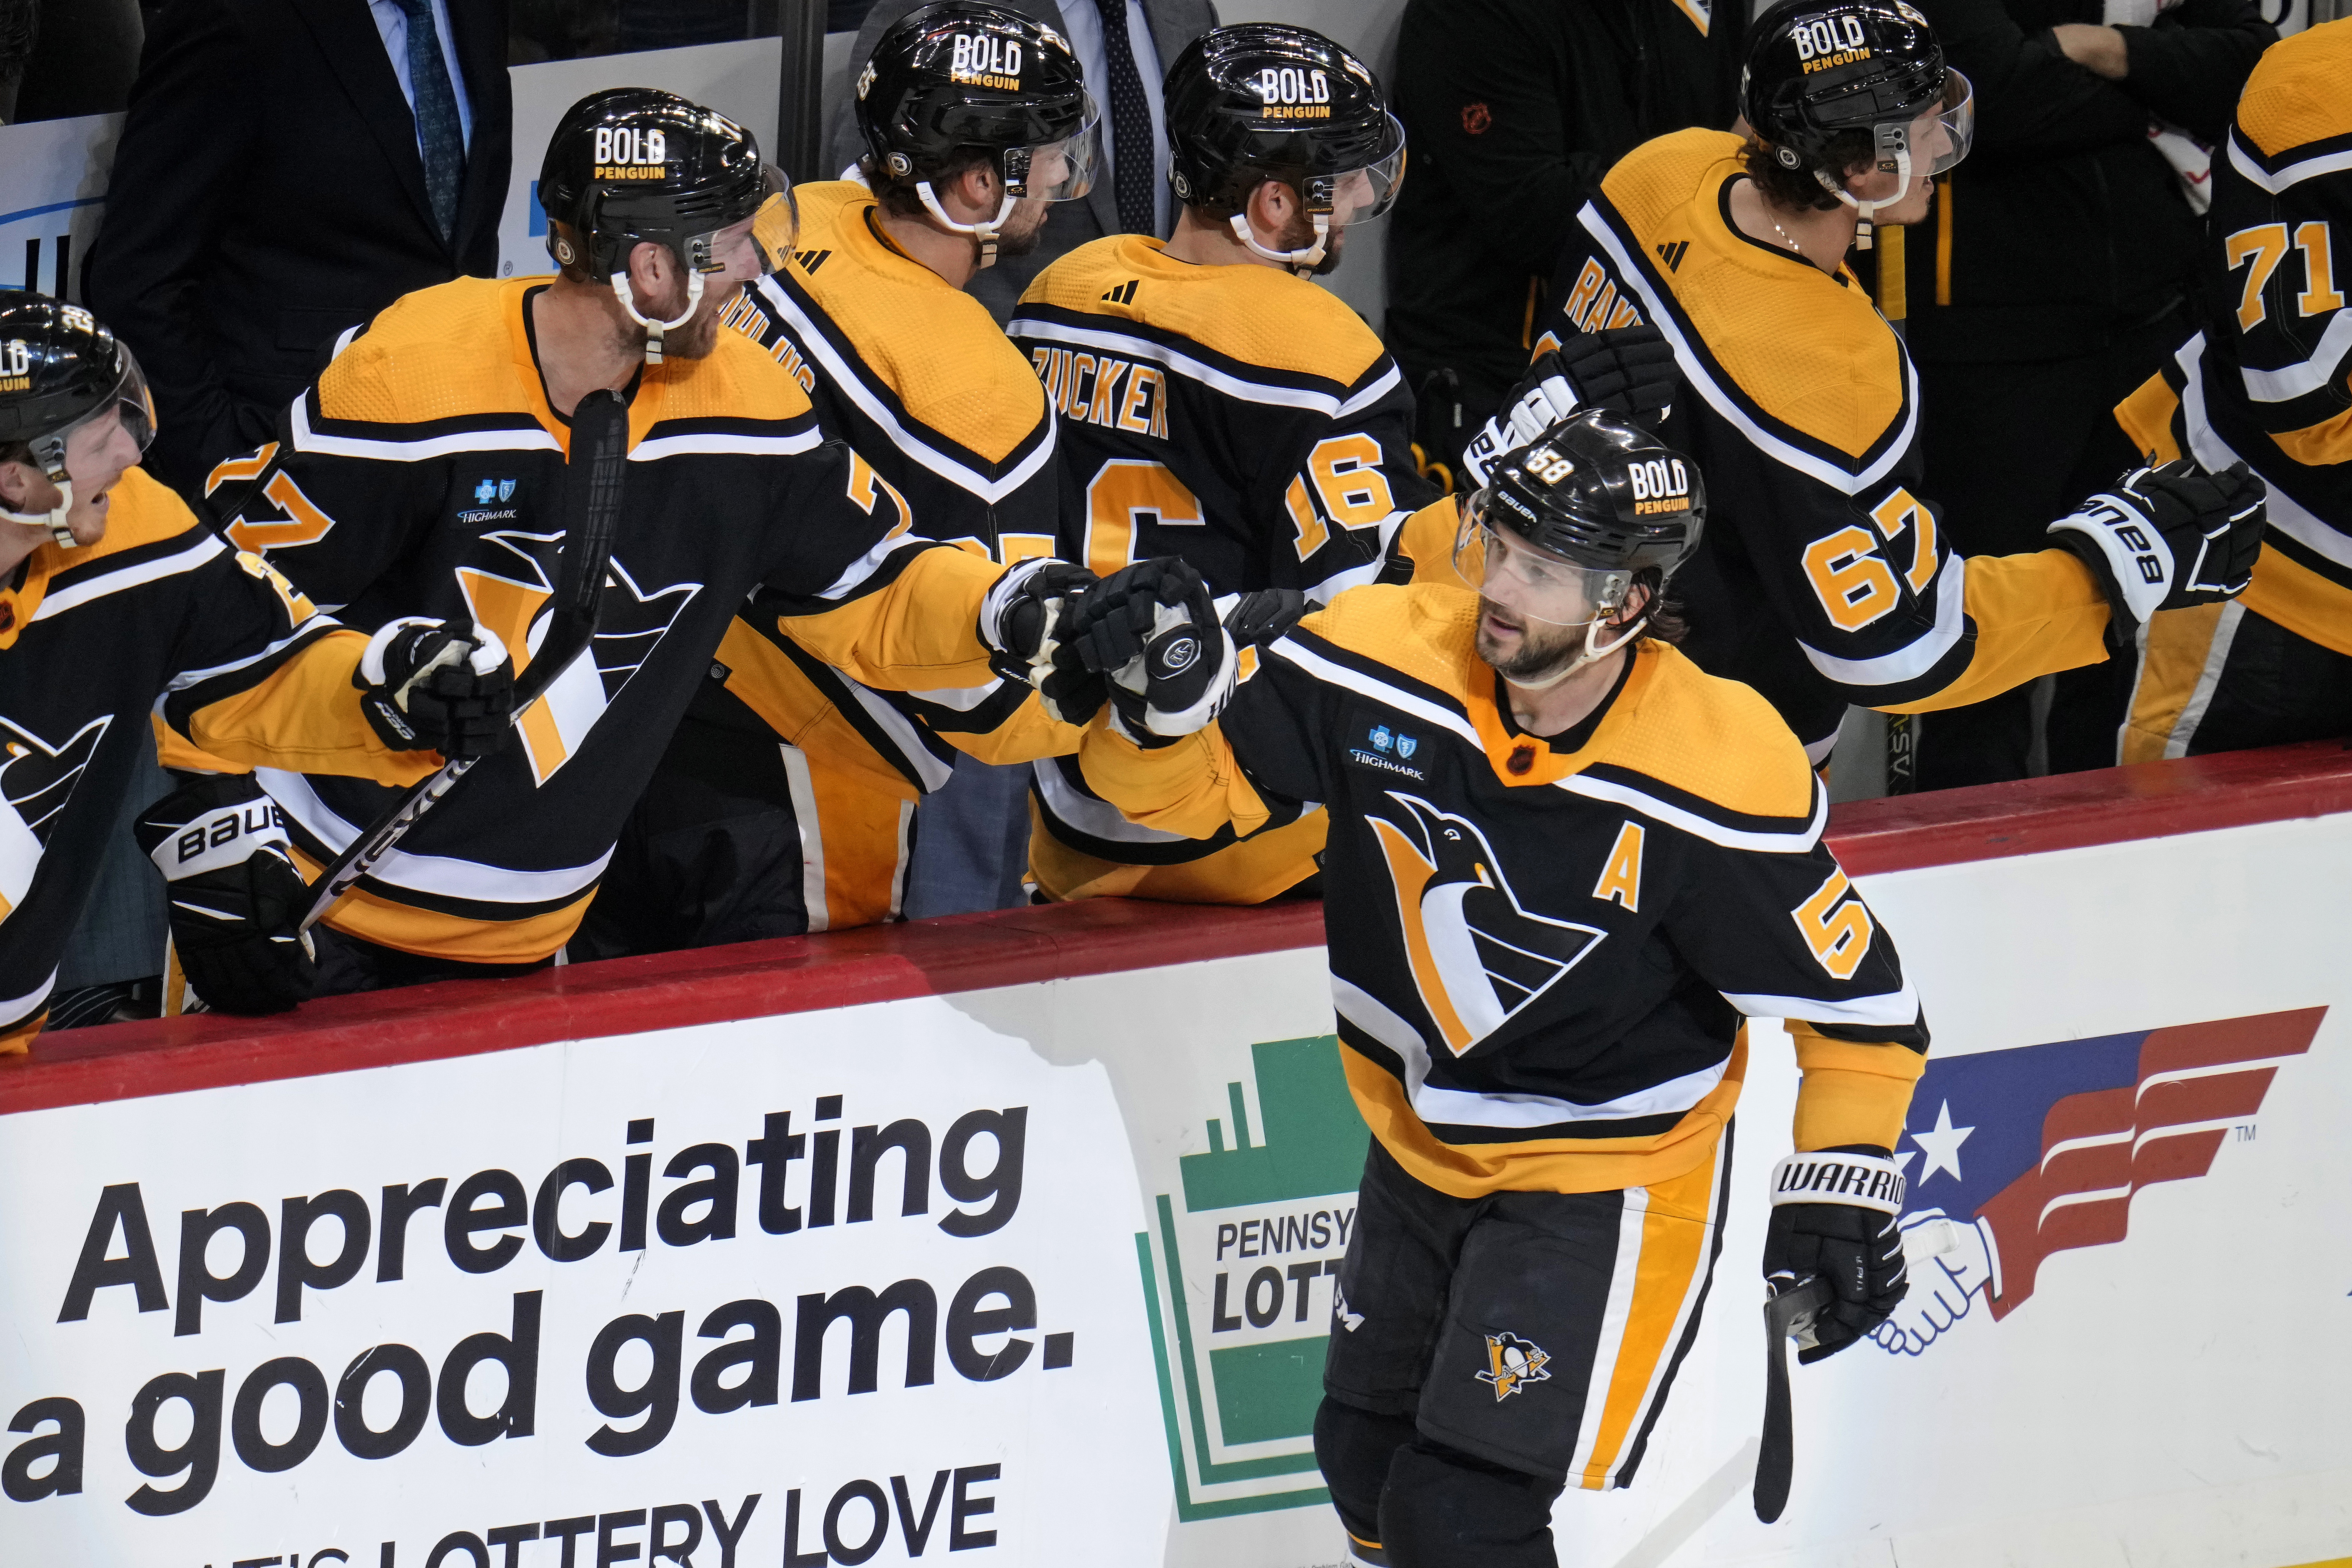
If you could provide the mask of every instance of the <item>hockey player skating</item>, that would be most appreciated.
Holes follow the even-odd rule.
[[[616,89],[575,104],[553,132],[539,186],[560,277],[457,281],[408,296],[342,347],[317,386],[289,410],[280,441],[218,474],[231,538],[265,550],[305,590],[364,625],[397,610],[465,615],[500,633],[529,671],[566,538],[559,507],[571,414],[589,392],[610,388],[629,405],[626,492],[592,649],[518,719],[518,743],[475,771],[320,926],[321,990],[346,990],[544,964],[572,935],[677,716],[700,685],[736,609],[755,586],[775,590],[793,639],[825,662],[880,686],[964,685],[988,680],[992,656],[1021,662],[1045,636],[1049,610],[1026,590],[1037,580],[911,535],[903,502],[845,445],[822,440],[805,394],[784,368],[718,319],[762,263],[750,230],[768,187],[752,138],[724,118],[662,91]],[[303,774],[264,771],[303,860],[328,861],[383,810],[385,790]]]
[[[137,465],[155,429],[152,405],[134,359],[85,310],[36,295],[0,290],[0,1055],[26,1051],[44,1020],[58,960],[121,814],[140,752],[154,745],[150,712],[180,737],[234,762],[335,768],[393,785],[415,780],[446,756],[475,755],[504,739],[512,667],[494,640],[473,643],[450,627],[396,621],[372,640],[336,626],[257,557],[226,546]],[[304,890],[270,810],[202,780],[146,811],[141,830],[192,929],[182,959],[198,971],[238,956],[210,936],[257,913],[278,924],[299,915]]]
[[[777,268],[740,294],[724,318],[800,378],[825,434],[847,441],[910,508],[916,531],[1007,563],[1055,553],[1060,497],[1054,415],[1027,361],[963,284],[997,256],[1034,245],[1050,203],[1084,195],[1095,168],[1097,112],[1061,36],[1019,12],[959,0],[914,11],[884,34],[860,81],[855,113],[869,147],[866,180],[809,183],[765,207],[753,230]],[[923,695],[866,689],[795,646],[761,595],[738,617],[622,840],[612,869],[572,951],[577,956],[796,934],[893,919],[902,914],[919,820],[924,864],[971,867],[960,882],[982,903],[1016,902],[1026,852],[1025,767],[986,768],[1076,749],[1077,729],[1049,719],[1025,679]]]
[[[1302,799],[1328,803],[1325,909],[1342,1061],[1374,1140],[1337,1291],[1316,1450],[1357,1563],[1412,1568],[1517,1568],[1554,1563],[1548,1520],[1559,1491],[1628,1484],[1695,1329],[1720,1239],[1733,1107],[1748,1068],[1742,1015],[1786,1018],[1802,1071],[1791,1155],[1776,1168],[1764,1273],[1827,1279],[1836,1291],[1805,1360],[1832,1354],[1880,1322],[1904,1293],[1895,1144],[1928,1039],[1891,939],[1822,842],[1827,797],[1787,726],[1748,687],[1707,675],[1679,653],[1667,582],[1700,542],[1707,494],[1696,464],[1611,413],[1570,419],[1506,460],[1465,507],[1454,557],[1461,580],[1355,589],[1266,648],[1255,676],[1233,688],[1234,653],[1181,564],[1144,562],[1080,601],[1068,649],[1112,674],[1111,710],[1080,753],[1089,784],[1140,823],[1193,836],[1255,823]]]
[[[2216,151],[2200,312],[2205,328],[2116,413],[2125,429],[2154,461],[2188,456],[2210,471],[2247,464],[2268,488],[2268,528],[2245,594],[2234,602],[2161,612],[2147,625],[2119,760],[2132,762],[2341,736],[2352,731],[2352,319],[2341,286],[2352,277],[2352,171],[2342,153],[2352,132],[2352,20],[2336,20],[2285,38],[2264,52],[2247,85],[2224,148]]]
[[[2160,610],[2221,601],[2243,588],[2262,528],[2262,490],[2241,465],[2206,476],[2184,465],[2136,473],[2051,525],[2052,549],[1996,559],[1955,556],[1922,489],[1916,379],[1903,345],[1843,263],[1878,225],[1917,222],[1928,210],[1934,175],[1968,153],[1973,113],[1967,80],[1948,68],[1927,19],[1902,0],[1783,0],[1756,19],[1748,42],[1743,108],[1753,136],[1692,129],[1648,142],[1620,162],[1582,212],[1553,291],[1559,303],[1543,343],[1645,320],[1666,335],[1688,387],[1665,434],[1705,465],[1719,498],[1712,529],[1682,579],[1694,614],[1690,654],[1706,670],[1749,683],[1775,706],[1817,762],[1826,758],[1848,704],[1906,714],[1960,706],[2108,655]]]

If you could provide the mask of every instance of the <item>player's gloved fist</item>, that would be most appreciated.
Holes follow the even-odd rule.
[[[1903,1301],[1908,1286],[1905,1250],[1897,1225],[1906,1186],[1902,1173],[1884,1148],[1855,1146],[1786,1156],[1774,1167],[1762,1271],[1768,1280],[1785,1273],[1799,1284],[1816,1275],[1831,1283],[1835,1297],[1815,1318],[1811,1344],[1801,1338],[1800,1362],[1809,1364],[1834,1354],[1878,1327]]]
[[[1090,570],[1056,559],[1034,559],[1014,564],[999,578],[984,598],[980,621],[981,640],[992,651],[992,665],[1002,675],[1037,689],[1049,717],[1079,726],[1090,721],[1106,698],[1106,684],[1099,674],[1086,668],[1068,643],[1067,632],[1072,609],[1097,580]]]
[[[1236,658],[1231,635],[1221,623],[1208,587],[1195,570],[1171,556],[1129,565],[1096,586],[1079,601],[1069,638],[1087,668],[1108,678],[1113,727],[1137,744],[1151,747],[1199,731],[1215,717],[1234,686]]]
[[[285,828],[277,809],[249,776],[205,776],[148,809],[134,826],[135,836],[166,878],[173,944],[188,985],[205,1004],[218,1010],[242,1014],[270,1013],[288,1009],[310,996],[316,973],[309,941],[298,927],[310,901],[308,886],[292,864]]]
[[[1575,334],[1567,343],[1536,357],[1527,373],[1504,400],[1503,408],[1465,448],[1464,463],[1473,488],[1483,486],[1493,465],[1509,453],[1532,442],[1551,425],[1581,407],[1601,407],[1633,417],[1655,421],[1668,412],[1679,381],[1671,348],[1654,328],[1644,324],[1612,330]]]
[[[2207,474],[2189,459],[2126,473],[2113,490],[2092,495],[2079,510],[2049,525],[2048,533],[2084,559],[2098,579],[2112,606],[2110,638],[2119,644],[2158,612],[2231,599],[2247,587],[2266,522],[2265,487],[2242,461],[2218,474]]]
[[[447,759],[484,757],[497,751],[508,738],[514,705],[514,670],[503,642],[490,630],[417,618],[405,618],[387,623],[372,637],[353,678],[362,691],[362,708],[381,738],[394,750],[436,750]]]

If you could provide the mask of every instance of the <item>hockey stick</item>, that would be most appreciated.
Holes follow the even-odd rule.
[[[514,684],[513,723],[593,644],[598,607],[619,517],[627,447],[627,408],[616,392],[600,389],[583,399],[574,412],[561,514],[566,524],[548,630],[538,654]],[[472,770],[479,758],[454,758],[416,786],[344,850],[313,885],[319,890],[299,929],[306,932],[384,858],[408,832]]]
[[[1767,1343],[1767,1387],[1763,1428],[1752,1497],[1758,1520],[1768,1524],[1777,1521],[1785,1508],[1792,1479],[1794,1440],[1786,1344],[1792,1336],[1810,1345],[1814,1318],[1833,1299],[1831,1283],[1814,1275],[1801,1283],[1779,1275],[1767,1281],[1768,1296],[1763,1309]]]

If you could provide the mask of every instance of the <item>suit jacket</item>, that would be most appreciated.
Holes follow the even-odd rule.
[[[1113,184],[1106,172],[1084,199],[1056,204],[1051,208],[1037,247],[1026,256],[1004,257],[975,277],[968,287],[1003,325],[1032,280],[1056,258],[1095,239],[1120,232]],[[1144,0],[1144,10],[1163,71],[1201,34],[1219,24],[1213,0]],[[829,141],[830,168],[816,172],[791,171],[793,180],[834,178],[865,154],[866,149],[855,120],[855,89],[844,96]],[[854,83],[884,32],[904,16],[932,0],[878,0],[861,26],[849,60],[850,80]],[[1060,29],[1066,26],[1055,0],[991,0]],[[1087,84],[1105,118],[1101,135],[1108,137],[1107,89],[1101,83]],[[1071,5],[1092,5],[1095,0],[1067,0]]]
[[[163,480],[194,496],[214,463],[273,438],[283,408],[312,381],[332,340],[405,294],[467,273],[488,277],[498,266],[498,228],[510,174],[511,95],[506,64],[508,0],[446,0],[473,126],[454,238],[444,238],[432,218],[414,120],[365,0],[172,0],[151,26],[116,155],[109,202],[84,281],[90,306],[138,354],[157,400],[161,428],[147,464]]]

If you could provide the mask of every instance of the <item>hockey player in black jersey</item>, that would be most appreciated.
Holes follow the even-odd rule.
[[[463,628],[396,621],[372,640],[337,627],[257,556],[225,546],[170,492],[137,466],[155,427],[152,405],[134,359],[84,309],[31,294],[0,290],[0,1055],[26,1051],[45,1018],[58,961],[121,810],[140,751],[153,745],[150,716],[179,737],[240,763],[315,767],[398,784],[422,778],[446,756],[479,754],[504,740],[512,668],[494,638],[469,638]],[[299,910],[303,888],[267,802],[223,781],[199,783],[144,813],[174,907],[195,922],[186,957],[198,970],[244,962],[237,942],[219,937],[253,911]],[[289,935],[292,954],[269,967],[299,972],[307,962]]]
[[[215,475],[230,536],[262,549],[310,595],[365,626],[397,610],[467,613],[502,634],[526,669],[544,631],[569,520],[559,513],[572,413],[587,393],[609,388],[627,402],[627,475],[592,648],[517,717],[518,744],[476,770],[324,917],[321,988],[351,989],[535,967],[550,960],[574,931],[679,715],[702,683],[736,611],[757,587],[797,647],[870,685],[900,688],[981,685],[996,659],[1024,669],[1048,632],[1047,563],[1004,568],[913,534],[905,500],[860,455],[818,429],[806,393],[787,370],[719,319],[764,263],[751,230],[770,187],[752,137],[725,118],[666,92],[629,88],[593,95],[565,113],[550,141],[539,188],[559,277],[457,281],[409,295],[342,345],[318,383],[289,409],[279,441]],[[387,791],[293,771],[264,771],[303,862],[323,865],[384,810]]]
[[[1778,1168],[1762,1270],[1834,1284],[1810,1360],[1836,1352],[1882,1321],[1904,1295],[1896,1143],[1928,1038],[1889,936],[1822,843],[1827,796],[1787,725],[1748,687],[1706,674],[1670,644],[1679,631],[1664,591],[1711,522],[1697,465],[1608,413],[1566,420],[1503,462],[1466,506],[1452,554],[1461,580],[1353,589],[1276,642],[1236,689],[1233,652],[1181,563],[1146,562],[1104,581],[1076,610],[1070,650],[1111,674],[1110,708],[1080,753],[1089,783],[1137,821],[1192,836],[1255,824],[1300,800],[1328,804],[1325,918],[1343,1067],[1375,1140],[1337,1289],[1316,1448],[1356,1563],[1411,1568],[1549,1568],[1549,1512],[1560,1490],[1628,1485],[1696,1324],[1718,1246],[1748,1016],[1785,1019],[1803,1072],[1790,1155]]]

